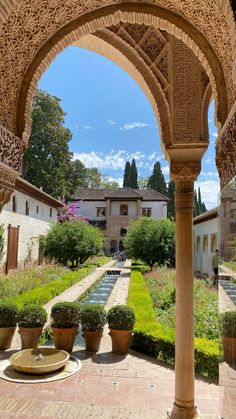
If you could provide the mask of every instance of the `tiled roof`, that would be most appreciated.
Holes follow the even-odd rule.
[[[135,189],[129,188],[107,189],[90,189],[82,188],[77,190],[76,195],[74,199],[90,200],[94,201],[95,200],[100,201],[98,200],[113,199],[140,199],[144,201],[168,201],[168,198],[160,193],[153,189]]]
[[[194,225],[199,224],[218,217],[218,207],[212,209],[201,214],[197,216],[193,219],[193,223]]]

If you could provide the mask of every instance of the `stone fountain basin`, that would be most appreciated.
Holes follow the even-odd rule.
[[[70,355],[65,351],[52,348],[42,348],[38,349],[26,349],[18,352],[14,354],[10,357],[10,361],[13,368],[17,371],[29,374],[46,374],[58,370],[64,366],[69,359]]]

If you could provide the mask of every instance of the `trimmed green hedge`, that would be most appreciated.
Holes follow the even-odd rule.
[[[156,318],[152,300],[147,287],[144,277],[138,268],[134,268],[131,273],[131,277],[129,289],[128,302],[129,306],[133,308],[135,312],[136,320],[134,334],[131,347],[132,348],[146,354],[153,356],[170,364],[174,364],[175,352],[175,330],[160,323]],[[195,369],[198,374],[209,377],[218,377],[219,352],[219,344],[217,340],[208,340],[204,338],[195,338]]]

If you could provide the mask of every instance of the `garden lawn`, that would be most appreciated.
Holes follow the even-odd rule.
[[[228,261],[227,263],[226,261],[222,264],[225,266],[233,271],[235,271],[236,273],[236,262],[232,261]]]
[[[166,294],[160,277],[158,275],[158,280],[154,285],[155,277],[153,272],[146,274],[146,280],[140,271],[140,267],[132,268],[130,284],[129,288],[128,303],[135,311],[136,319],[134,334],[132,341],[132,348],[155,357],[170,364],[174,364],[175,346],[175,330],[173,326],[164,320],[164,315],[162,314],[161,319],[156,317],[158,314],[154,308],[158,300],[157,293],[153,293],[156,299],[155,303],[153,300],[147,284],[149,282],[149,288],[158,288],[161,302],[171,308],[174,303],[174,291],[173,287],[174,279],[174,271],[168,270],[162,270],[161,274],[167,273],[168,278],[162,279],[166,287]],[[195,369],[198,374],[209,377],[218,377],[219,350],[219,344],[218,339],[208,339],[204,337],[195,337]],[[198,297],[202,296],[201,292]]]
[[[61,293],[74,284],[82,279],[98,267],[107,263],[112,259],[107,257],[97,257],[97,258],[90,259],[86,265],[81,265],[78,270],[74,271],[69,270],[68,268],[56,265],[42,265],[35,268],[19,272],[16,271],[0,277],[0,301],[8,301],[13,302],[20,306],[23,306],[29,304],[36,304],[43,305]]]

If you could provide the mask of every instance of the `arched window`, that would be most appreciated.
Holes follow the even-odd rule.
[[[208,252],[208,235],[204,235],[203,238],[203,252],[206,253]]]
[[[102,208],[97,208],[97,217],[105,217],[106,215],[106,208],[104,207],[100,207]]]
[[[121,228],[120,231],[120,236],[123,237],[126,235],[127,231],[127,229],[123,228]]]
[[[213,233],[212,235],[211,233],[211,253],[214,253],[217,248],[217,233]]]
[[[27,200],[25,203],[25,215],[29,215],[29,203]]]
[[[118,249],[117,242],[116,240],[112,240],[110,243],[110,252],[113,253],[117,252]]]
[[[120,215],[125,216],[129,215],[128,214],[128,206],[124,204],[123,203],[120,207]]]
[[[196,252],[199,253],[201,252],[201,238],[202,237],[198,236],[196,238]]]
[[[13,195],[12,206],[12,210],[13,212],[17,212],[17,204],[16,197],[17,196]]]

